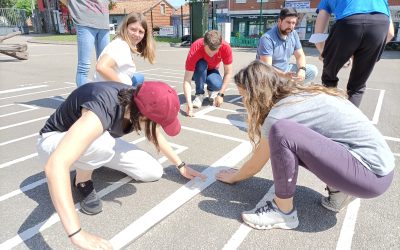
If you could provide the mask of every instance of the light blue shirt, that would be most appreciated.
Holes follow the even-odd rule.
[[[357,14],[366,14],[375,12],[384,14],[390,17],[390,12],[388,2],[387,0],[321,0],[317,8],[317,13],[322,9],[326,11],[330,14],[334,14],[337,20],[339,20],[352,15]]]
[[[338,143],[344,147],[369,170],[378,175],[383,176],[391,172],[395,166],[395,161],[394,156],[385,140],[379,131],[359,109],[346,99],[325,94],[318,94],[314,95],[308,94],[299,94],[284,98],[274,105],[266,118],[262,127],[262,136],[267,139],[272,125],[277,121],[283,119],[287,119],[299,123],[328,138]]]
[[[295,30],[287,35],[286,39],[281,38],[277,25],[276,25],[261,37],[258,45],[256,59],[260,59],[260,56],[272,56],[272,66],[273,66],[285,72],[289,70],[289,65],[290,57],[293,55],[294,51],[302,48],[298,34]]]

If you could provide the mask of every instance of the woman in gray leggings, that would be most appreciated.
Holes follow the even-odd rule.
[[[299,223],[296,210],[292,200],[295,192],[299,164],[310,171],[330,187],[329,197],[322,198],[322,205],[328,209],[338,211],[344,207],[353,197],[366,198],[376,197],[384,193],[389,187],[393,179],[394,157],[383,137],[363,113],[348,100],[343,92],[335,88],[327,88],[320,85],[303,86],[291,81],[283,81],[270,66],[258,61],[255,61],[235,75],[235,82],[248,112],[248,131],[249,137],[255,148],[253,155],[239,170],[222,170],[216,176],[218,180],[228,183],[235,183],[253,176],[271,159],[275,190],[275,197],[253,210],[241,213],[245,223],[257,229],[266,229],[275,228],[292,229],[297,227]]]

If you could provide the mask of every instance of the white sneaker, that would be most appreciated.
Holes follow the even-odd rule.
[[[355,197],[349,195],[340,191],[339,191],[327,186],[325,189],[328,191],[328,197],[323,197],[321,200],[321,205],[327,209],[335,212],[339,212],[345,208],[349,203],[355,199]]]
[[[204,96],[203,94],[199,94],[201,95],[196,95],[196,96],[192,103],[194,108],[199,108],[201,107],[203,102]]]
[[[218,91],[208,91],[209,98],[209,102],[212,103],[214,103],[215,98],[218,96]]]
[[[292,229],[296,228],[299,224],[297,213],[297,210],[295,209],[289,214],[285,214],[279,210],[274,201],[267,201],[265,205],[261,206],[250,211],[243,212],[242,217],[243,221],[250,226],[256,229],[271,229],[275,228],[286,229]]]

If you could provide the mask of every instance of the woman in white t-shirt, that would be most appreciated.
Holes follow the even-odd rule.
[[[148,29],[146,19],[142,13],[129,13],[123,20],[118,29],[117,34],[113,40],[103,51],[100,56],[96,66],[96,70],[93,81],[114,81],[123,83],[129,85],[137,86],[143,82],[144,78],[142,74],[136,72],[136,67],[134,61],[134,56],[139,55],[153,64],[155,60],[155,49],[154,40],[151,33]]]

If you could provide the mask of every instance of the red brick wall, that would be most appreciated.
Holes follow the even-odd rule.
[[[160,4],[159,4],[153,8],[152,12],[153,22],[153,27],[168,26],[172,25],[171,24],[171,17],[174,11],[174,9],[169,5],[164,2],[160,2]],[[151,24],[151,12],[149,11],[144,14],[146,17],[148,23],[148,27],[152,27]],[[161,9],[160,5],[165,3],[165,14],[161,14]]]

